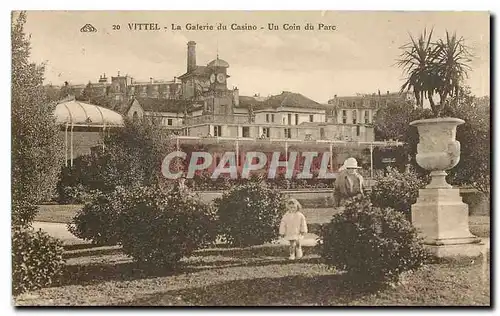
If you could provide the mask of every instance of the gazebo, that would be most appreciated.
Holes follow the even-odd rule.
[[[79,139],[84,147],[92,147],[101,144],[104,148],[104,144],[101,139],[111,128],[123,126],[124,120],[121,114],[106,108],[91,104],[75,100],[69,100],[58,104],[55,109],[54,114],[56,118],[56,123],[59,124],[64,132],[65,145],[65,164],[67,167],[69,159],[71,167],[73,165],[74,153],[74,139],[75,133],[78,133]]]

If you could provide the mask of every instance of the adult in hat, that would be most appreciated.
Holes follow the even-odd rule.
[[[355,196],[359,194],[364,194],[363,189],[363,178],[358,172],[359,167],[356,158],[350,157],[344,161],[343,166],[338,170],[340,171],[336,179],[335,184],[334,192],[335,202],[337,206],[341,206],[342,202],[351,197]]]

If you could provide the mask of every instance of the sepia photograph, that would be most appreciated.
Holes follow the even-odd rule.
[[[490,246],[491,105],[490,100],[490,11],[38,11],[11,11],[11,227],[12,305],[17,308],[39,306],[125,306],[129,307],[176,306],[302,306],[371,307],[460,306],[491,307]]]

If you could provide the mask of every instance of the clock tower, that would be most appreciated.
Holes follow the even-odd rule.
[[[229,68],[229,64],[225,61],[221,59],[217,58],[209,63],[207,66],[210,74],[210,86],[212,91],[218,92],[227,91],[227,80],[229,77],[227,73],[227,68]]]

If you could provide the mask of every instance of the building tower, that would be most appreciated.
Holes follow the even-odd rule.
[[[188,48],[187,65],[187,74],[195,69],[196,69],[196,42],[192,41],[189,41],[187,44]]]

